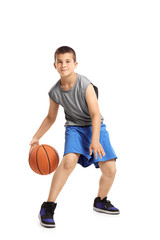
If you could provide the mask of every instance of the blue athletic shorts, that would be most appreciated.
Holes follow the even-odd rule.
[[[77,153],[81,154],[79,158],[78,162],[81,166],[86,167],[91,166],[89,165],[94,164],[95,168],[99,168],[98,162],[101,161],[106,161],[111,159],[115,159],[115,162],[118,157],[117,157],[112,146],[111,145],[108,132],[106,129],[106,125],[103,123],[101,123],[100,136],[100,142],[105,152],[105,156],[101,159],[98,153],[97,154],[97,159],[95,159],[94,153],[93,151],[91,156],[89,153],[89,147],[91,143],[92,133],[92,125],[88,126],[82,126],[84,127],[78,126],[71,126],[69,125],[64,128],[66,128],[65,133],[65,141],[64,156],[69,153]]]

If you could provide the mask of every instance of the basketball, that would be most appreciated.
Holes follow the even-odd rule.
[[[44,144],[36,146],[30,153],[29,158],[29,164],[32,170],[36,173],[42,175],[47,175],[53,172],[57,167],[59,163],[59,157],[58,153],[54,147]]]

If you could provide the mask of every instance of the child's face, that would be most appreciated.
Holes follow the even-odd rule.
[[[76,67],[78,63],[76,62],[74,62],[73,58],[73,54],[71,53],[66,53],[62,54],[57,54],[56,59],[56,63],[55,61],[54,65],[61,77],[66,77],[72,73],[74,72],[74,70]]]

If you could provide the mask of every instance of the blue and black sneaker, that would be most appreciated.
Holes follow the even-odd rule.
[[[50,228],[54,228],[55,226],[55,222],[53,217],[55,208],[56,208],[57,203],[51,202],[44,202],[41,207],[41,209],[39,215],[40,222],[42,226]]]
[[[98,212],[110,214],[118,214],[121,212],[118,209],[113,206],[109,200],[107,200],[107,197],[106,197],[101,200],[101,198],[100,197],[96,197],[94,200],[93,209]]]

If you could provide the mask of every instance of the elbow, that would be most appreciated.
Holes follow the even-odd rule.
[[[95,113],[91,115],[92,120],[95,120],[96,118],[96,120],[101,122],[101,118],[100,113]]]
[[[46,118],[51,125],[55,122],[56,118],[57,117],[52,118],[48,115],[47,114]]]

